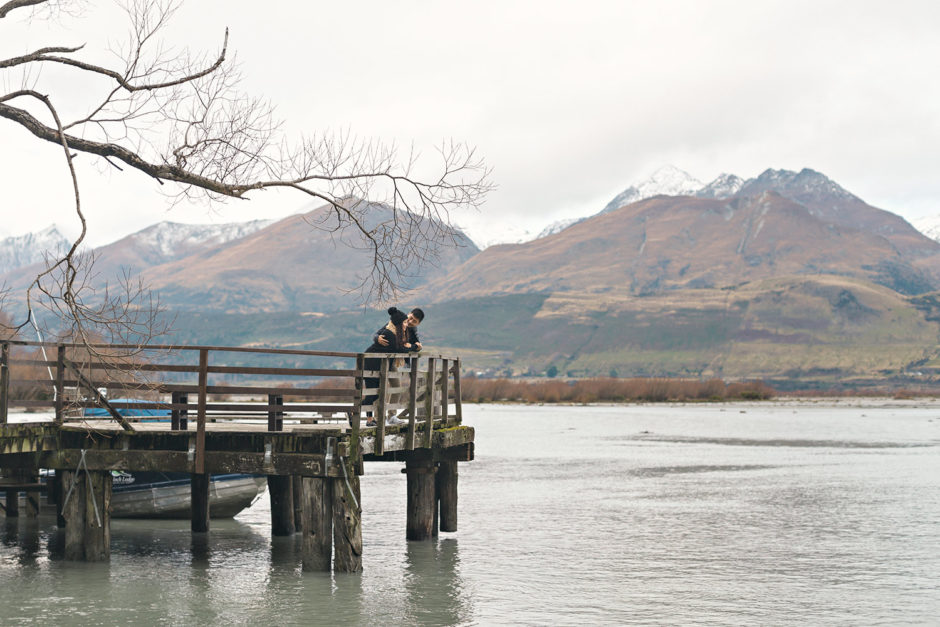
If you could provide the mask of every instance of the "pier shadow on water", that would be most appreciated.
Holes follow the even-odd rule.
[[[36,563],[41,553],[41,531],[38,519],[32,518],[4,518],[2,520],[3,527],[0,533],[0,542],[9,554],[13,561],[19,565],[27,565]]]
[[[472,616],[472,606],[465,584],[460,575],[460,560],[457,538],[442,538],[435,542],[408,542],[405,555],[404,592],[404,615],[400,617],[403,624],[430,624],[453,625],[470,623]]]

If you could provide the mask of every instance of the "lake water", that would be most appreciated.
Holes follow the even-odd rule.
[[[66,563],[53,552],[54,520],[0,520],[0,623],[5,625],[234,624],[492,625],[599,624],[829,625],[940,624],[940,407],[936,403],[846,402],[571,407],[472,405],[464,407],[465,422],[477,428],[476,461],[460,465],[459,531],[425,544],[405,541],[405,480],[401,463],[368,463],[362,480],[364,572],[357,575],[301,572],[299,537],[271,539],[267,495],[233,521],[213,521],[210,534],[192,536],[187,522],[112,521],[112,560],[106,564]]]

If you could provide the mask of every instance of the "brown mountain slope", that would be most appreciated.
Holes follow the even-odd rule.
[[[845,227],[854,228],[885,237],[906,257],[920,257],[938,254],[940,247],[936,242],[918,231],[898,215],[869,205],[824,175],[811,169],[805,168],[799,172],[768,169],[755,179],[748,180],[739,191],[737,196],[753,196],[766,191],[773,191],[804,205],[812,215],[824,221]]]
[[[927,273],[913,269],[909,260],[885,237],[821,220],[800,204],[769,191],[757,195],[720,200],[685,197],[655,197],[591,218],[551,236],[523,244],[491,247],[466,262],[450,275],[420,290],[424,300],[441,301],[494,294],[587,291],[641,295],[676,288],[719,288],[777,276],[832,274],[866,278],[906,294],[932,290],[934,281]]]
[[[147,270],[142,276],[145,282],[160,293],[161,302],[173,308],[236,312],[301,310],[332,310],[356,305],[361,297],[358,288],[373,266],[371,253],[349,233],[333,234],[313,226],[328,224],[331,211],[325,206],[308,213],[289,217],[243,238]],[[460,247],[440,246],[436,262],[420,267],[403,268],[403,274],[415,284],[439,278],[477,252],[477,248],[466,237],[460,237]],[[375,205],[369,209],[367,220],[370,225],[386,219],[391,215],[388,209]]]

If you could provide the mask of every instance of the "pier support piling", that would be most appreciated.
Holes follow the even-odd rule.
[[[65,531],[65,560],[94,562],[110,560],[110,510],[112,487],[110,471],[63,471],[63,487],[66,493],[63,514],[66,522]]]
[[[298,475],[291,476],[292,496],[294,523],[295,531],[300,532],[303,528],[303,490],[302,477]]]
[[[25,491],[25,506],[27,518],[38,518],[40,509],[40,493],[38,489],[29,489]],[[24,484],[28,484],[35,486],[39,486],[39,475],[31,472],[26,472],[21,475]]]
[[[436,501],[434,466],[433,461],[421,459],[406,460],[407,491],[406,539],[411,540],[430,540],[434,534],[434,513]]]
[[[7,518],[15,518],[19,516],[19,493],[18,489],[5,490],[5,514]]]
[[[346,465],[346,475],[342,478],[332,479],[333,528],[334,550],[334,571],[343,572],[360,572],[362,568],[361,502],[359,477],[354,471],[354,466],[347,458],[340,462]]]
[[[301,477],[303,522],[301,526],[302,534],[302,568],[306,571],[329,571],[331,567],[331,556],[333,532],[332,480],[324,477]]]
[[[457,460],[442,460],[439,464],[436,480],[437,494],[439,501],[439,531],[450,532],[457,532],[458,468]]]
[[[210,523],[209,492],[210,488],[210,475],[207,473],[193,473],[191,476],[191,531],[199,533],[208,532]]]
[[[295,533],[293,495],[292,481],[290,476],[282,475],[268,475],[267,479],[270,501],[272,536],[288,536]]]

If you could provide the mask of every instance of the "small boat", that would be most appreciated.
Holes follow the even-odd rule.
[[[112,471],[112,518],[162,518],[187,519],[191,517],[191,482],[189,473]],[[210,518],[231,518],[254,503],[265,489],[266,481],[264,476],[245,474],[218,474],[210,476],[209,495]]]
[[[111,518],[138,518],[189,519],[191,515],[191,477],[189,473],[173,472],[163,472],[111,471],[112,479]],[[214,519],[231,518],[250,506],[260,497],[266,486],[266,477],[257,475],[245,474],[210,474],[209,497],[210,517]],[[43,470],[40,480],[45,483],[56,474],[54,470]],[[45,490],[42,495],[41,506],[48,506]]]
[[[116,518],[146,518],[189,519],[191,515],[191,474],[182,472],[124,471],[112,471],[111,517]],[[231,518],[250,506],[260,497],[266,486],[266,477],[257,475],[245,474],[210,474],[209,499],[210,517],[214,519]],[[163,409],[149,409],[127,406],[139,403],[154,403],[139,399],[113,399],[112,403],[124,405],[117,411],[125,416],[137,418],[144,422],[157,421],[170,421],[170,411]],[[110,417],[105,408],[86,408],[83,413],[85,417]],[[54,475],[54,471],[42,472],[44,481]]]

